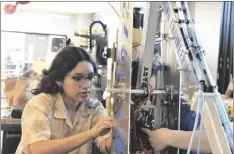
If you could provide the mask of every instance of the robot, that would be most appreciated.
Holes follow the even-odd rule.
[[[203,50],[196,35],[194,28],[194,24],[189,11],[188,2],[147,2],[144,17],[144,24],[141,45],[141,49],[136,87],[132,87],[131,83],[132,67],[132,38],[133,16],[133,2],[121,2],[120,21],[116,58],[108,58],[107,63],[107,87],[105,93],[107,114],[114,115],[119,123],[119,128],[113,131],[113,145],[111,153],[116,154],[175,154],[180,153],[180,149],[170,148],[157,152],[156,153],[150,145],[146,135],[142,132],[140,128],[147,128],[153,130],[164,127],[176,130],[180,130],[180,125],[181,93],[186,93],[191,99],[194,93],[198,93],[198,102],[196,108],[196,116],[194,132],[198,126],[198,119],[200,115],[201,120],[199,128],[205,131],[212,149],[212,154],[231,154],[233,150],[233,142],[232,138],[233,134],[228,117],[219,94],[212,78],[205,59]],[[152,61],[155,41],[160,41],[161,53],[161,62],[164,67],[158,72],[155,86],[149,85],[152,73]],[[192,144],[192,138],[190,144]]]

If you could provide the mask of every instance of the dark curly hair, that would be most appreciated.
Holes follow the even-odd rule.
[[[32,90],[32,94],[36,95],[41,93],[54,94],[55,94],[61,91],[61,89],[56,83],[56,81],[63,81],[65,77],[70,71],[76,67],[77,63],[78,63],[82,61],[86,61],[90,62],[93,66],[94,70],[94,73],[97,73],[97,70],[96,65],[94,61],[87,51],[79,47],[71,46],[66,46],[57,54],[48,70],[44,69],[42,72],[42,77],[39,83],[36,88]]]

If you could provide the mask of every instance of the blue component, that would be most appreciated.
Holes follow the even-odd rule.
[[[118,126],[121,127],[117,129],[115,133],[115,136],[113,140],[113,147],[115,151],[118,151],[118,154],[121,153],[125,153],[125,143],[124,138],[122,132],[120,128],[122,127],[123,113],[122,107],[117,113],[117,115],[116,115],[120,125]]]
[[[123,31],[126,37],[127,39],[128,37],[128,31],[126,26],[124,24],[123,26]]]
[[[127,56],[127,50],[123,48],[122,47],[121,54],[121,62],[124,63],[126,62]]]
[[[120,76],[120,81],[123,81],[121,80],[126,79],[126,72],[122,71],[121,73],[120,71],[120,75],[119,78]]]
[[[113,140],[113,146],[114,150],[118,152],[118,154],[121,153],[125,153],[125,142],[123,136],[123,135],[120,130],[121,129],[117,129],[115,134],[115,138]]]

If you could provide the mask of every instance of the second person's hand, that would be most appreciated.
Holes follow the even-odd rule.
[[[168,146],[168,141],[170,133],[170,130],[166,128],[162,128],[152,131],[148,129],[144,128],[142,128],[143,132],[144,132],[148,135],[149,139],[150,142],[152,147],[153,147],[155,151],[159,151],[162,150]]]

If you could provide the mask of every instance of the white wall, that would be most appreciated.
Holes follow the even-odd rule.
[[[42,33],[66,35],[74,41],[78,38],[74,36],[74,30],[76,30],[82,28],[88,28],[92,21],[92,15],[90,14],[66,14],[62,13],[58,14],[46,12],[35,12],[19,11],[12,15],[7,15],[3,13],[1,15],[1,30],[17,31],[26,32]]]
[[[83,28],[88,28],[93,20],[92,19],[92,14],[80,14],[75,16],[74,14],[72,22],[73,28],[72,26],[73,30],[71,32],[70,37],[72,41],[72,42],[74,45],[78,45],[80,41],[79,42],[79,37],[75,36],[74,35],[74,31],[78,31]]]
[[[1,30],[15,31],[26,32],[40,33],[53,34],[67,35],[68,38],[71,38],[72,42],[76,45],[78,45],[78,37],[74,36],[74,31],[81,28],[88,28],[88,27],[92,21],[91,18],[91,14],[66,14],[62,13],[58,14],[46,12],[41,12],[23,11],[19,11],[12,15],[7,15],[3,13],[0,15],[2,16],[1,21]],[[50,49],[49,49],[47,53],[46,60],[51,62],[56,54],[57,53],[52,53]]]
[[[221,17],[221,2],[195,2],[195,14],[194,12],[195,18],[195,26],[197,31],[197,35],[200,41],[201,45],[205,51],[206,53],[206,59],[211,72],[211,74],[213,78],[215,83],[216,83],[217,77],[217,66],[218,62],[219,42],[220,33]]]
[[[97,19],[101,21],[105,24],[107,25],[108,31],[108,46],[111,47],[112,47],[114,42],[116,42],[116,37],[117,33],[116,33],[120,23],[119,18],[115,11],[110,7],[106,9],[105,9],[94,14],[93,15],[93,20]],[[110,2],[119,14],[119,9],[120,7],[119,2]]]
[[[59,34],[65,34],[63,35],[69,34],[72,28],[72,16],[67,14],[61,14],[45,13],[39,12],[41,13],[33,12],[16,12],[15,14],[11,15],[9,15],[1,14],[2,18],[1,19],[2,23],[1,28],[3,30],[17,31],[32,32],[40,33]]]
[[[77,18],[77,24],[78,22],[77,27],[78,29],[83,28],[88,28],[93,21],[92,16],[92,14],[79,14],[79,16]]]

